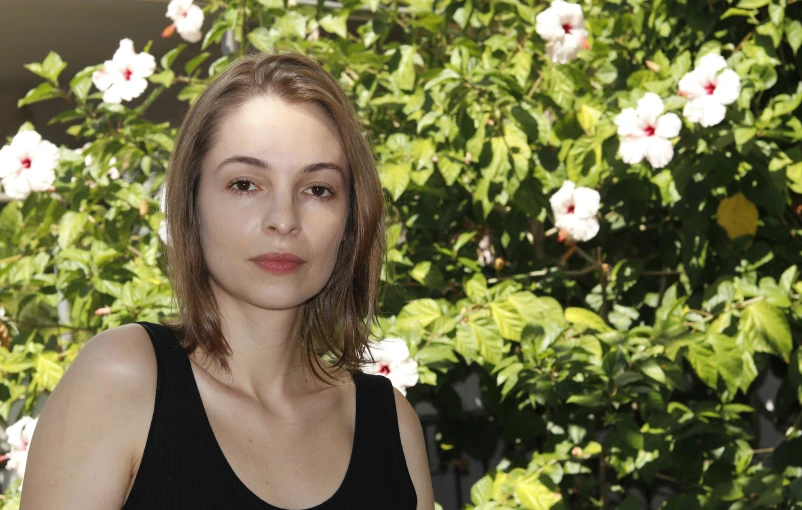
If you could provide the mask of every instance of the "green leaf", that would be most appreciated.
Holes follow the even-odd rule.
[[[58,231],[58,244],[62,249],[71,247],[74,243],[81,235],[86,225],[88,214],[85,212],[66,211],[59,222]]]
[[[398,200],[409,184],[412,170],[410,164],[400,164],[393,163],[389,164],[384,164],[379,167],[379,173],[383,187],[389,191],[394,200]]]
[[[476,482],[471,488],[470,493],[471,500],[474,505],[480,505],[488,502],[492,499],[493,485],[493,478],[489,475],[485,475]]]
[[[556,323],[562,325],[564,321],[562,308],[554,299],[546,297],[539,298],[526,291],[515,293],[500,301],[490,303],[491,315],[498,326],[503,337],[513,340],[520,341],[522,332],[527,323],[538,324]]]
[[[569,323],[582,325],[601,333],[611,332],[615,330],[606,324],[602,318],[592,311],[583,308],[569,307],[565,309],[565,320]]]
[[[785,17],[785,6],[783,1],[783,5],[775,4],[770,4],[768,8],[770,18],[773,24],[780,28],[781,28]]]
[[[743,145],[755,137],[757,129],[753,127],[738,127],[733,130],[735,141],[738,146]]]
[[[290,11],[282,16],[276,18],[274,24],[274,28],[278,28],[284,37],[304,38],[306,35],[306,26],[307,22],[306,17],[297,11]],[[341,35],[341,37],[345,37],[345,35]]]
[[[708,341],[712,346],[716,356],[717,360],[718,371],[726,386],[729,393],[728,397],[732,400],[740,385],[743,372],[743,368],[742,350],[738,345],[736,339],[725,335],[708,333]]]
[[[58,359],[58,353],[54,351],[47,351],[39,355],[36,359],[32,381],[39,388],[48,392],[52,392],[63,375],[64,370]]]
[[[180,43],[177,47],[171,50],[164,54],[160,60],[161,67],[166,70],[171,68],[171,67],[177,56],[188,46],[184,43]]]
[[[504,177],[511,167],[509,163],[507,146],[503,137],[493,137],[491,140],[492,158],[489,165],[482,170],[484,177],[490,181],[492,181],[497,177]]]
[[[514,55],[510,61],[512,73],[513,76],[521,87],[525,86],[530,76],[532,63],[532,55],[527,52],[519,51]]]
[[[666,382],[666,375],[663,369],[655,359],[648,359],[640,364],[639,368],[644,374],[658,382],[665,384]]]
[[[458,323],[454,349],[468,359],[472,359],[474,350],[486,361],[495,364],[500,363],[504,355],[504,342],[495,323],[489,317],[483,316],[471,317],[467,323]]]
[[[398,324],[404,327],[409,327],[414,328],[418,325],[425,327],[431,323],[436,319],[442,316],[440,308],[436,301],[432,299],[425,298],[413,301],[405,305],[397,317]]]
[[[693,343],[688,346],[686,357],[696,373],[703,382],[714,390],[717,390],[718,373],[716,357],[715,353],[712,348],[705,344]]]
[[[773,46],[776,48],[779,46],[782,40],[782,36],[781,29],[771,22],[767,22],[757,27],[756,31],[760,34],[768,36],[772,39]]]
[[[763,7],[769,4],[772,0],[741,0],[736,6],[737,8],[748,9],[754,9]]]
[[[397,69],[393,72],[392,76],[393,80],[400,90],[410,91],[414,89],[416,74],[414,66],[414,58],[417,54],[414,46],[403,45],[399,48],[400,54],[400,58]]]
[[[280,37],[272,33],[266,27],[259,27],[248,34],[248,39],[251,44],[263,53],[268,53],[272,52]]]
[[[57,53],[50,51],[47,56],[41,64],[37,63],[27,64],[24,65],[25,68],[42,77],[56,84],[58,83],[58,77],[63,70],[67,67],[67,63],[63,61]]]
[[[211,44],[219,42],[222,36],[231,26],[231,22],[227,16],[218,16],[215,20],[210,30],[206,34],[202,43],[201,50],[205,50]],[[262,29],[267,30],[262,27],[260,27],[254,31]],[[249,34],[248,38],[253,43]],[[253,45],[262,50],[256,44]]]
[[[190,60],[185,65],[185,71],[187,75],[192,75],[199,65],[201,65],[204,61],[208,59],[211,54],[207,52],[203,52]]]
[[[476,304],[484,303],[488,297],[486,277],[480,273],[474,273],[470,278],[465,281],[464,286],[464,290],[469,299]]]
[[[756,302],[746,307],[740,322],[742,328],[752,342],[753,350],[771,353],[781,356],[787,363],[793,345],[790,328],[784,313],[778,308],[764,301]]]
[[[99,66],[90,66],[85,68],[75,75],[70,82],[70,89],[78,100],[82,102],[86,100],[93,84],[92,79],[92,75]]]
[[[604,405],[604,400],[601,392],[595,392],[588,394],[578,394],[572,395],[565,401],[568,403],[572,403],[584,407],[598,407]]]
[[[802,44],[802,22],[796,20],[786,19],[785,26],[785,36],[788,43],[792,50],[794,55],[796,55],[799,48]]]
[[[540,482],[538,473],[533,473],[519,479],[515,485],[515,493],[520,502],[526,509],[535,510],[551,510],[552,507],[562,502],[562,494],[554,492],[541,482]]]
[[[174,71],[168,69],[155,74],[154,74],[149,77],[149,81],[153,83],[162,85],[169,89],[175,77]]]
[[[24,98],[20,99],[17,103],[18,108],[28,104],[31,104],[45,100],[55,98],[61,96],[61,90],[54,87],[50,82],[43,82],[35,88],[28,91]]]
[[[445,182],[448,186],[452,185],[463,171],[465,166],[460,162],[449,157],[444,157],[440,156],[437,167]]]
[[[328,32],[335,34],[344,39],[347,38],[347,28],[346,23],[350,13],[348,10],[344,10],[338,15],[328,14],[319,20],[319,26]]]

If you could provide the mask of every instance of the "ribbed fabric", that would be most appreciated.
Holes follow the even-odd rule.
[[[262,500],[242,483],[226,460],[214,434],[204,409],[188,356],[170,330],[161,324],[137,322],[147,330],[155,349],[158,371],[154,413],[140,466],[132,490],[122,510],[213,509],[284,510]],[[356,416],[355,437],[350,463],[343,483],[331,498],[308,510],[354,510],[371,509],[394,510],[415,510],[417,499],[403,453],[393,391],[390,381],[384,376],[354,372],[353,377],[356,388]]]

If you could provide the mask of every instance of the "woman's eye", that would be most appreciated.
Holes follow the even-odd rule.
[[[247,179],[238,179],[233,181],[230,186],[236,193],[241,194],[249,194],[255,191],[250,189],[249,190],[250,186],[255,186],[251,180]]]
[[[326,186],[320,185],[314,185],[306,189],[310,190],[315,197],[315,198],[325,200],[332,198],[333,196],[331,189]]]

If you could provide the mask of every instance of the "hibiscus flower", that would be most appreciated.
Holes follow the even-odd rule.
[[[118,104],[124,100],[129,101],[141,95],[146,90],[148,83],[146,79],[154,73],[156,66],[155,58],[150,54],[143,52],[136,54],[132,40],[126,38],[120,41],[120,45],[112,59],[105,62],[103,68],[94,72],[92,76],[93,83],[99,90],[104,92],[103,101],[107,103]]]
[[[641,162],[645,157],[654,168],[663,168],[672,160],[674,152],[670,139],[678,135],[682,124],[680,118],[674,113],[663,114],[664,104],[662,100],[657,94],[648,92],[638,101],[636,109],[626,108],[615,118],[615,123],[618,127],[618,134],[623,137],[620,146],[620,153],[625,163],[634,164]]]
[[[38,420],[29,416],[24,416],[5,430],[7,441],[11,449],[8,453],[0,458],[1,461],[7,459],[6,469],[14,471],[18,478],[23,479],[26,466],[29,447]]]
[[[13,138],[11,143],[0,149],[0,177],[5,193],[14,199],[24,199],[33,191],[47,191],[56,179],[55,170],[59,160],[58,149],[55,145],[42,139],[41,135],[34,131],[21,131]]]
[[[700,58],[697,67],[682,78],[679,83],[679,95],[687,97],[688,101],[683,110],[684,117],[705,127],[713,126],[719,123],[726,117],[726,106],[736,101],[740,95],[741,89],[740,76],[733,70],[728,68],[725,60],[721,55],[709,54]]]
[[[370,350],[376,362],[363,368],[362,371],[366,373],[383,375],[390,379],[392,385],[405,395],[407,388],[415,385],[418,381],[417,362],[410,358],[410,353],[406,341],[401,338],[387,338],[382,341],[371,346]]]
[[[568,3],[563,0],[554,0],[550,7],[541,12],[536,18],[536,31],[543,39],[547,41],[546,48],[547,55],[556,63],[564,64],[577,57],[580,48],[588,48],[588,33],[585,27],[583,12],[580,5]]]
[[[195,43],[201,40],[202,36],[202,26],[204,19],[204,14],[202,9],[198,6],[194,4],[192,0],[172,0],[168,5],[166,16],[175,22],[162,32],[162,37],[170,37],[177,30],[180,36],[185,40],[191,43]]]
[[[563,241],[567,238],[576,241],[587,241],[595,237],[599,230],[599,223],[597,218],[600,202],[600,196],[598,192],[586,187],[577,187],[571,180],[566,180],[558,191],[549,198],[555,220],[555,225],[560,231],[559,240]]]

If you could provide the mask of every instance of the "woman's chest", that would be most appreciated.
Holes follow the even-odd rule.
[[[212,433],[209,438],[210,448],[217,456],[217,460],[251,492],[260,499],[280,508],[312,508],[330,499],[341,487],[351,464],[355,434],[355,413],[345,406],[333,409],[327,413],[310,413],[288,417],[271,416],[257,410],[233,412],[225,406],[210,407],[207,413]]]

